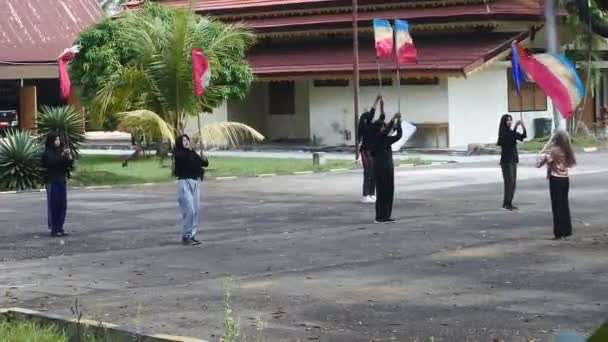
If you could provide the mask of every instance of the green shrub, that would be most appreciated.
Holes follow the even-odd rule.
[[[85,142],[85,122],[83,114],[79,113],[70,106],[56,107],[43,106],[42,111],[38,113],[37,124],[38,133],[40,134],[43,144],[49,132],[55,132],[61,137],[62,141],[67,142],[69,148],[78,155],[79,147]]]
[[[6,138],[0,140],[0,189],[7,190],[25,190],[32,189],[41,184],[42,176],[42,171],[40,163],[41,152],[41,148],[37,140],[25,131],[11,131],[7,133]]]

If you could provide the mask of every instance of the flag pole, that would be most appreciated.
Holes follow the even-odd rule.
[[[376,58],[377,71],[378,77],[378,95],[380,95],[381,97],[382,91],[382,79],[380,66],[378,58]]]
[[[199,113],[198,116],[198,124],[199,140],[199,144],[200,156],[203,157],[204,157],[203,152],[203,139],[202,132],[201,117],[201,113]]]
[[[397,81],[396,79],[397,85],[397,89],[398,95],[397,93],[398,105],[398,113],[401,113],[401,83],[400,70],[400,66],[397,54],[397,50],[395,53],[395,59],[396,71]],[[396,49],[396,41],[394,45]]]
[[[354,85],[353,83],[354,99],[354,114],[355,158],[357,161],[359,158],[359,151],[357,147],[357,143],[359,139],[358,134],[359,106],[360,89],[359,88],[359,53],[358,30],[358,0],[352,0],[352,11],[353,47],[353,77]]]
[[[555,4],[555,0],[546,0],[544,8],[545,22],[545,26],[547,38],[547,52],[554,54],[558,53],[558,42],[556,22]],[[555,106],[553,108],[553,117],[554,129],[557,130],[563,125],[561,116]]]

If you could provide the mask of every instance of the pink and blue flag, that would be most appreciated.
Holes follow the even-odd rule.
[[[377,58],[388,58],[392,55],[393,47],[393,30],[388,20],[382,19],[374,19],[373,22],[375,41],[376,54]]]
[[[526,52],[520,44],[516,44],[518,53],[519,63],[529,79],[533,80],[545,93],[553,102],[556,107],[564,118],[570,118],[583,99],[584,97],[584,88],[573,64],[564,55],[550,54],[539,54],[531,55]]]
[[[398,19],[395,19],[396,49],[397,57],[397,61],[399,65],[407,63],[417,63],[417,51],[413,42],[413,40],[409,32],[409,25],[407,21]]]

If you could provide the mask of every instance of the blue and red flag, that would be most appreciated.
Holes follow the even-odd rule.
[[[539,54],[531,55],[527,53],[521,45],[516,43],[520,67],[526,73],[527,77],[536,83],[552,101],[563,117],[567,119],[572,116],[574,112],[583,99],[584,95],[584,87],[578,75],[574,66],[565,56],[556,54]]]
[[[373,22],[375,41],[376,54],[377,58],[388,58],[392,55],[393,49],[393,30],[388,20],[382,19],[374,19]]]
[[[395,19],[395,35],[396,47],[397,61],[399,65],[407,63],[417,63],[417,51],[412,38],[409,32],[409,25],[407,21],[398,19]]]
[[[516,41],[513,41],[511,47],[511,53],[512,75],[512,79],[514,83],[516,90],[518,96],[520,96],[521,84],[526,81],[525,76],[521,69],[519,53],[517,48]]]

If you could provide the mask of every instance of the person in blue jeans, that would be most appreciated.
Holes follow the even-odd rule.
[[[203,158],[191,149],[190,140],[187,135],[181,135],[176,140],[175,149],[173,153],[174,165],[174,176],[178,179],[177,188],[178,201],[182,214],[182,231],[181,236],[183,245],[199,245],[201,242],[196,239],[197,229],[199,219],[200,207],[200,183],[204,177],[204,170],[209,164],[206,158]]]
[[[48,223],[48,227],[51,231],[51,236],[56,237],[60,237],[69,235],[64,231],[64,226],[67,208],[67,194],[66,181],[70,177],[70,173],[73,168],[73,158],[72,153],[64,144],[58,134],[52,132],[47,135],[45,146],[45,150],[42,156],[42,165],[44,169],[44,178],[46,186]]]

